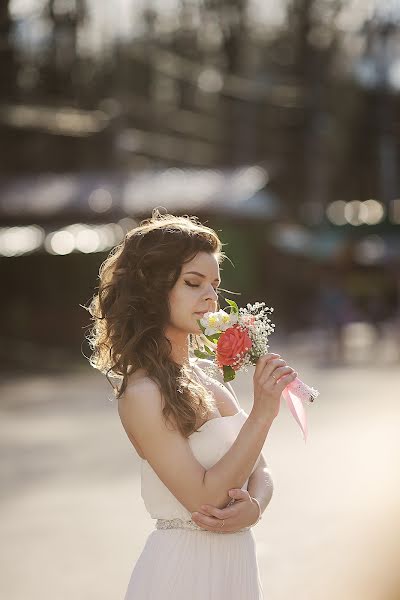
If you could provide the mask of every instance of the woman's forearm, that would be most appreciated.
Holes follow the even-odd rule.
[[[269,471],[268,467],[259,465],[250,476],[247,488],[250,495],[259,501],[262,514],[272,498],[273,492],[273,481]]]
[[[252,410],[242,427],[237,437],[230,448],[220,460],[206,471],[203,480],[205,495],[208,499],[208,503],[220,508],[226,507],[231,498],[228,494],[228,490],[234,488],[241,488],[249,478],[262,450],[273,420],[266,417],[259,418]]]

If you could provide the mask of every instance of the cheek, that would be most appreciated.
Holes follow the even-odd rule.
[[[171,295],[172,309],[176,316],[182,315],[183,311],[188,312],[186,311],[197,304],[198,300],[198,289],[196,288],[192,289],[186,286],[175,290],[174,294]]]

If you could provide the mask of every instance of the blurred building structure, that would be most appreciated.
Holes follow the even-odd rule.
[[[2,155],[0,181],[0,249],[4,282],[30,261],[32,270],[48,269],[51,259],[78,261],[87,278],[123,229],[118,222],[147,216],[154,206],[165,206],[169,211],[198,214],[226,233],[238,268],[236,277],[249,299],[262,296],[282,309],[282,330],[315,324],[325,288],[330,289],[333,277],[354,308],[346,319],[398,320],[400,289],[400,195],[399,184],[400,10],[396,3],[363,2],[359,0],[287,0],[280,3],[256,0],[161,3],[116,1],[110,9],[91,0],[38,0],[4,1],[0,10],[0,151]],[[31,317],[22,317],[35,286],[18,302],[9,297],[12,320],[3,305],[6,323],[27,322]],[[85,296],[94,281],[76,291]],[[57,280],[60,292],[63,288],[63,272]]]

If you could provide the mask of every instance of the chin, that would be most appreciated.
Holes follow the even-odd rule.
[[[200,335],[202,332],[201,328],[199,327],[195,324],[195,325],[188,328],[190,330],[187,332],[193,335]]]
[[[196,325],[191,332],[193,334],[194,334],[198,335],[202,333],[202,331],[200,327],[196,327]]]
[[[200,328],[196,322],[196,320],[189,319],[186,321],[181,323],[179,327],[180,330],[185,331],[188,335],[191,334],[198,335],[202,333]]]

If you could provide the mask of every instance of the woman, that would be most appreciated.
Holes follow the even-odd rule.
[[[194,337],[202,333],[197,321],[205,312],[219,310],[220,264],[225,257],[221,243],[215,231],[201,224],[196,217],[163,215],[154,209],[151,217],[129,232],[101,266],[99,289],[89,308],[95,323],[89,338],[93,352],[90,362],[96,368],[121,380],[116,392],[120,419],[128,437],[141,458],[141,489],[145,506],[156,523],[132,572],[124,600],[252,600],[263,598],[252,525],[258,522],[272,495],[272,482],[261,450],[271,425],[279,410],[279,398],[284,388],[296,375],[277,354],[269,354],[259,358],[254,375],[254,404],[249,416],[240,406],[230,389],[205,373],[192,354]]]

